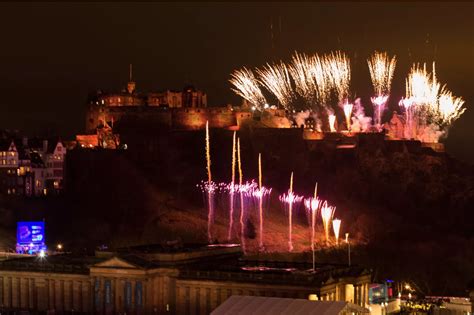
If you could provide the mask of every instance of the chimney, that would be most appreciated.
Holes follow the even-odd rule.
[[[22,145],[25,147],[29,146],[28,145],[28,137],[24,136],[22,139]]]
[[[48,147],[48,140],[43,140],[43,152],[46,153],[47,153]]]

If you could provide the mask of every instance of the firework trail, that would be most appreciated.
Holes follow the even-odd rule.
[[[315,269],[315,259],[314,255],[315,249],[315,232],[316,216],[321,204],[321,202],[317,197],[317,184],[316,182],[314,195],[312,198],[308,198],[304,200],[304,204],[309,217],[310,217],[311,231],[311,248],[313,255],[313,272]]]
[[[347,104],[344,104],[343,108],[346,120],[347,127],[348,131],[351,131],[351,116],[352,114],[353,104],[345,103]]]
[[[234,204],[235,182],[235,171],[236,149],[236,132],[234,131],[233,135],[232,156],[232,169],[231,184],[229,197],[230,197],[229,221],[228,240],[229,241],[231,240],[232,234],[234,210]]]
[[[240,202],[240,217],[241,235],[241,239],[242,249],[245,254],[245,245],[244,224],[244,192],[240,189],[239,188]],[[242,187],[243,181],[243,175],[241,161],[241,159],[240,138],[238,138],[237,141],[237,158],[238,162],[239,178],[239,187]]]
[[[329,114],[328,118],[329,120],[330,131],[332,132],[336,132],[336,116],[333,114]]]
[[[336,243],[336,247],[338,244],[339,240],[340,228],[341,224],[341,220],[339,219],[335,219],[332,221],[333,225],[333,230],[335,235]]]
[[[285,204],[288,210],[289,220],[289,226],[288,224],[289,232],[289,238],[288,243],[290,253],[293,249],[292,236],[292,215],[294,206],[298,204],[302,201],[303,197],[294,194],[293,191],[293,171],[291,174],[290,182],[290,186],[289,190],[287,194],[280,195],[279,200],[284,204]]]
[[[212,225],[214,218],[214,201],[215,185],[212,181],[211,165],[210,148],[209,125],[208,121],[206,121],[206,136],[205,140],[206,144],[206,151],[207,171],[208,179],[206,189],[207,187],[207,192],[208,214],[208,240],[210,244],[212,241]]]
[[[254,75],[252,71],[247,69],[244,67],[243,69],[234,71],[231,75],[232,78],[228,81],[236,87],[231,89],[233,91],[255,106],[260,110],[261,110],[267,102],[265,98],[262,93],[257,80]]]
[[[279,102],[285,109],[289,110],[293,109],[290,103],[293,98],[293,89],[292,87],[289,73],[288,68],[284,63],[280,62],[281,63],[272,65],[268,64],[261,69],[257,69],[256,71],[259,76],[259,80],[262,85],[276,97]]]
[[[325,232],[326,240],[327,244],[329,241],[329,231],[330,223],[334,214],[335,211],[335,207],[329,206],[328,205],[326,200],[322,205],[321,210],[321,215]]]
[[[350,84],[351,77],[350,60],[344,53],[338,52],[333,52],[325,57],[325,64],[327,68],[327,73],[331,81],[332,87],[335,91],[338,99],[338,104],[342,104],[346,100],[349,98]]]

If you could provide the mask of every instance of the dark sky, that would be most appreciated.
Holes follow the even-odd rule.
[[[114,90],[124,87],[128,78],[128,64],[133,62],[135,79],[139,91],[182,88],[184,84],[191,83],[208,93],[209,102],[213,105],[230,103],[239,104],[240,99],[231,93],[228,81],[231,70],[244,66],[254,67],[278,59],[288,60],[294,50],[310,53],[342,49],[352,58],[353,66],[352,90],[366,103],[372,89],[365,59],[375,49],[398,55],[398,62],[392,89],[392,105],[404,94],[404,79],[412,62],[437,61],[437,76],[457,95],[464,97],[468,110],[451,129],[446,143],[448,151],[461,159],[474,162],[474,149],[472,138],[474,134],[474,5],[468,2],[460,3],[447,2],[331,3],[100,3],[57,3],[45,4],[37,3],[0,4],[0,27],[2,39],[0,49],[0,85],[2,98],[0,105],[0,128],[20,129],[32,134],[40,132],[47,127],[52,128],[64,136],[70,136],[83,130],[86,97],[89,91],[97,89]]]

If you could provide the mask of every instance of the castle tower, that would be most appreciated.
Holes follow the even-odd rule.
[[[129,94],[133,94],[133,93],[135,90],[136,85],[134,81],[132,81],[132,64],[130,64],[129,67],[129,81],[127,85],[127,90]]]

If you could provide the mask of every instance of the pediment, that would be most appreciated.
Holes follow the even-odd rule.
[[[118,257],[113,257],[105,261],[93,265],[93,267],[104,268],[110,268],[131,269],[140,269],[139,267],[124,260]]]

